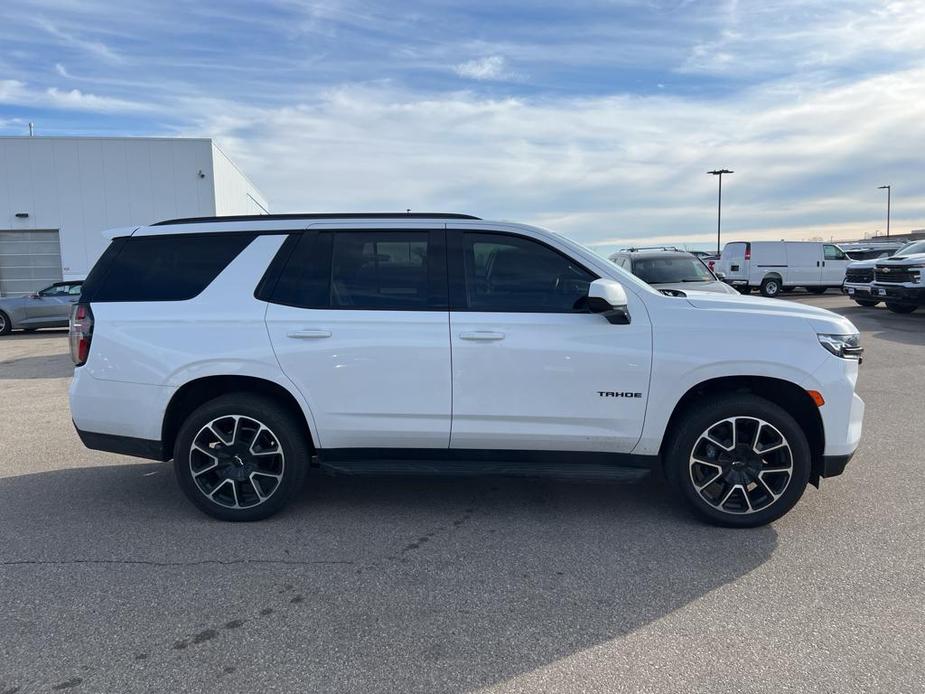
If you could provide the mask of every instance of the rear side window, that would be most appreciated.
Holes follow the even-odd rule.
[[[446,263],[442,231],[365,231],[306,232],[299,241],[280,277],[272,296],[272,302],[307,308],[386,310],[443,310],[447,309]]]
[[[236,234],[211,233],[198,235],[171,235],[128,237],[116,240],[93,269],[84,285],[82,301],[113,302],[177,301],[190,299],[201,293],[254,238],[255,234]]]

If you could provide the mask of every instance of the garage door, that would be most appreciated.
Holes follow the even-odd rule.
[[[58,230],[32,230],[26,231],[0,230],[0,296],[17,296],[32,293],[57,281],[62,280],[62,271],[59,235]]]

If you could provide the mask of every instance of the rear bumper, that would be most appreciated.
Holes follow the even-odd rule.
[[[83,444],[89,449],[154,460],[165,461],[170,457],[165,451],[161,441],[84,431],[78,428],[75,423],[75,428]]]
[[[887,301],[894,301],[897,303],[920,305],[925,305],[925,287],[910,287],[899,285],[876,284],[876,283],[871,286],[872,297]]]

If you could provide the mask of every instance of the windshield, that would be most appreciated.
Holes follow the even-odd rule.
[[[921,241],[911,242],[903,246],[892,255],[904,255],[921,253],[925,253],[925,240]]]
[[[652,284],[691,282],[707,282],[714,281],[714,277],[700,260],[694,257],[678,256],[659,257],[633,260],[633,273],[646,282]]]

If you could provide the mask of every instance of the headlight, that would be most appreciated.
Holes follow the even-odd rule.
[[[836,334],[817,334],[820,344],[834,355],[841,358],[859,360],[863,353],[863,349],[860,345],[859,340],[859,334],[840,335]]]

